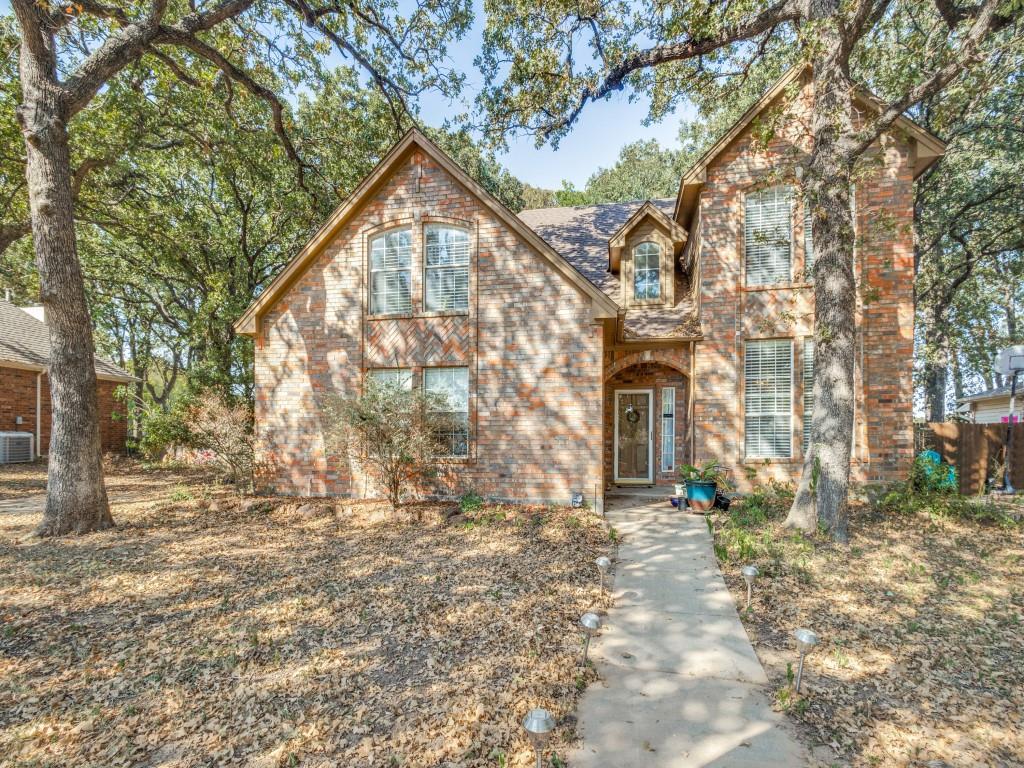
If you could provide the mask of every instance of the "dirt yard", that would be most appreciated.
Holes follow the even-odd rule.
[[[750,636],[772,682],[778,706],[792,717],[809,743],[826,765],[958,768],[967,766],[1024,767],[1024,537],[1020,523],[983,521],[916,511],[903,514],[874,512],[866,505],[856,506],[851,520],[852,544],[846,549],[818,538],[807,540],[779,528],[790,497],[770,490],[715,517],[716,549]],[[791,632],[800,627],[809,627],[820,635],[821,643],[807,658],[802,696],[792,693],[791,677],[798,661]],[[747,590],[738,570],[745,562],[756,562],[762,574],[755,584],[752,611],[743,613]]]
[[[395,517],[373,504],[340,505],[304,500],[242,502],[206,477],[122,469],[111,480],[116,530],[54,541],[39,541],[29,536],[39,514],[5,504],[0,519],[0,764],[12,766],[396,766],[532,766],[519,721],[531,706],[548,706],[560,720],[551,751],[562,755],[574,736],[573,708],[592,673],[579,666],[578,615],[601,604],[593,560],[612,546],[604,527],[592,513],[550,508],[487,507],[445,522],[440,507],[424,506],[422,524]],[[41,478],[6,470],[0,477],[0,495],[22,501]]]

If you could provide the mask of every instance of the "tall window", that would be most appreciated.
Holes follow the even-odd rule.
[[[745,451],[748,458],[789,458],[792,454],[792,381],[793,359],[792,344],[790,340],[747,341],[745,353]]]
[[[372,369],[367,371],[367,376],[379,384],[396,386],[406,390],[411,390],[413,386],[413,373],[410,369],[392,368],[390,369]]]
[[[424,264],[425,274],[425,306],[428,311],[463,311],[468,309],[469,271],[469,234],[465,230],[441,225],[427,225],[425,232],[426,247]]]
[[[634,250],[634,297],[639,300],[660,298],[660,248],[657,244],[650,242],[645,242],[638,245]]]
[[[443,454],[455,457],[468,456],[469,431],[468,426],[469,397],[468,392],[468,367],[424,369],[424,389],[428,392],[445,396],[446,401],[445,410],[439,412],[451,416],[451,423],[439,436],[445,447]]]
[[[792,191],[789,186],[777,186],[750,193],[746,197],[745,240],[746,284],[750,286],[769,285],[787,282],[791,279]]]
[[[813,339],[805,339],[803,346],[803,453],[807,452],[810,446],[814,399],[813,391],[814,375],[814,356],[815,348]]]
[[[665,387],[661,389],[662,397],[662,421],[661,444],[661,472],[670,472],[674,471],[675,447],[675,416],[676,400],[674,387]]]
[[[370,290],[371,294],[370,309],[372,314],[404,313],[411,311],[411,260],[412,238],[410,229],[400,229],[390,231],[370,241]]]

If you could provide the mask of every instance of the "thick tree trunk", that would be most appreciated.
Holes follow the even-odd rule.
[[[805,177],[805,192],[812,210],[812,228],[815,251],[814,277],[815,291],[815,356],[814,401],[811,435],[812,448],[806,456],[796,497],[785,523],[789,526],[812,532],[820,521],[838,542],[848,541],[847,511],[854,410],[854,376],[856,333],[856,287],[853,269],[854,235],[850,202],[851,156],[844,142],[853,135],[852,88],[838,30],[834,27],[838,4],[826,0],[817,10],[825,19],[813,63],[814,101],[812,112],[813,147]]]
[[[46,509],[37,534],[47,536],[93,531],[113,526],[103,479],[92,329],[77,252],[73,215],[72,177],[65,112],[53,67],[53,39],[43,37],[21,46],[20,67],[23,100],[17,111],[27,151],[26,170],[37,268],[39,273],[41,298],[50,332],[51,350],[49,374],[53,421],[50,445]]]

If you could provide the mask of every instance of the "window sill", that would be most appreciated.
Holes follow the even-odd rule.
[[[742,290],[746,292],[758,292],[780,290],[800,290],[813,288],[813,282],[787,282],[769,285],[743,286]]]
[[[425,311],[414,316],[420,318],[449,317],[468,317],[470,313],[468,309],[462,310],[445,310]]]
[[[741,461],[745,465],[758,465],[762,466],[781,465],[786,465],[803,464],[803,457],[774,458],[766,457],[746,457]]]
[[[366,314],[366,321],[377,321],[401,319],[409,320],[416,319],[423,319],[447,317],[468,317],[470,313],[468,310],[452,311],[409,312],[378,314]]]

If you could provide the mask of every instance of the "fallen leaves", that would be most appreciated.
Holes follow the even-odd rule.
[[[118,529],[70,539],[40,541],[24,538],[34,516],[8,516],[0,527],[0,603],[3,613],[0,661],[0,760],[4,765],[163,766],[235,765],[440,766],[528,766],[532,757],[517,720],[532,706],[546,706],[560,718],[573,711],[579,690],[592,674],[579,666],[580,638],[575,626],[580,614],[600,601],[592,560],[607,551],[608,535],[596,517],[567,509],[492,507],[448,525],[435,504],[419,525],[372,504],[337,504],[311,499],[240,504],[223,490],[175,477],[164,482],[160,500],[116,505]],[[571,723],[558,728],[551,748],[562,752],[573,737]],[[154,490],[147,477],[127,484]]]
[[[967,520],[931,518],[923,514],[881,517],[860,506],[851,519],[852,540],[848,549],[817,539],[799,540],[770,522],[752,528],[752,536],[769,535],[776,555],[759,564],[764,575],[755,584],[752,612],[742,612],[747,592],[736,561],[722,565],[752,641],[785,708],[812,745],[829,745],[834,753],[825,763],[857,766],[1024,766],[1024,536],[1021,529],[989,526]],[[792,631],[801,625],[814,629],[823,641],[806,659],[803,696],[788,694],[787,665],[797,663]]]

